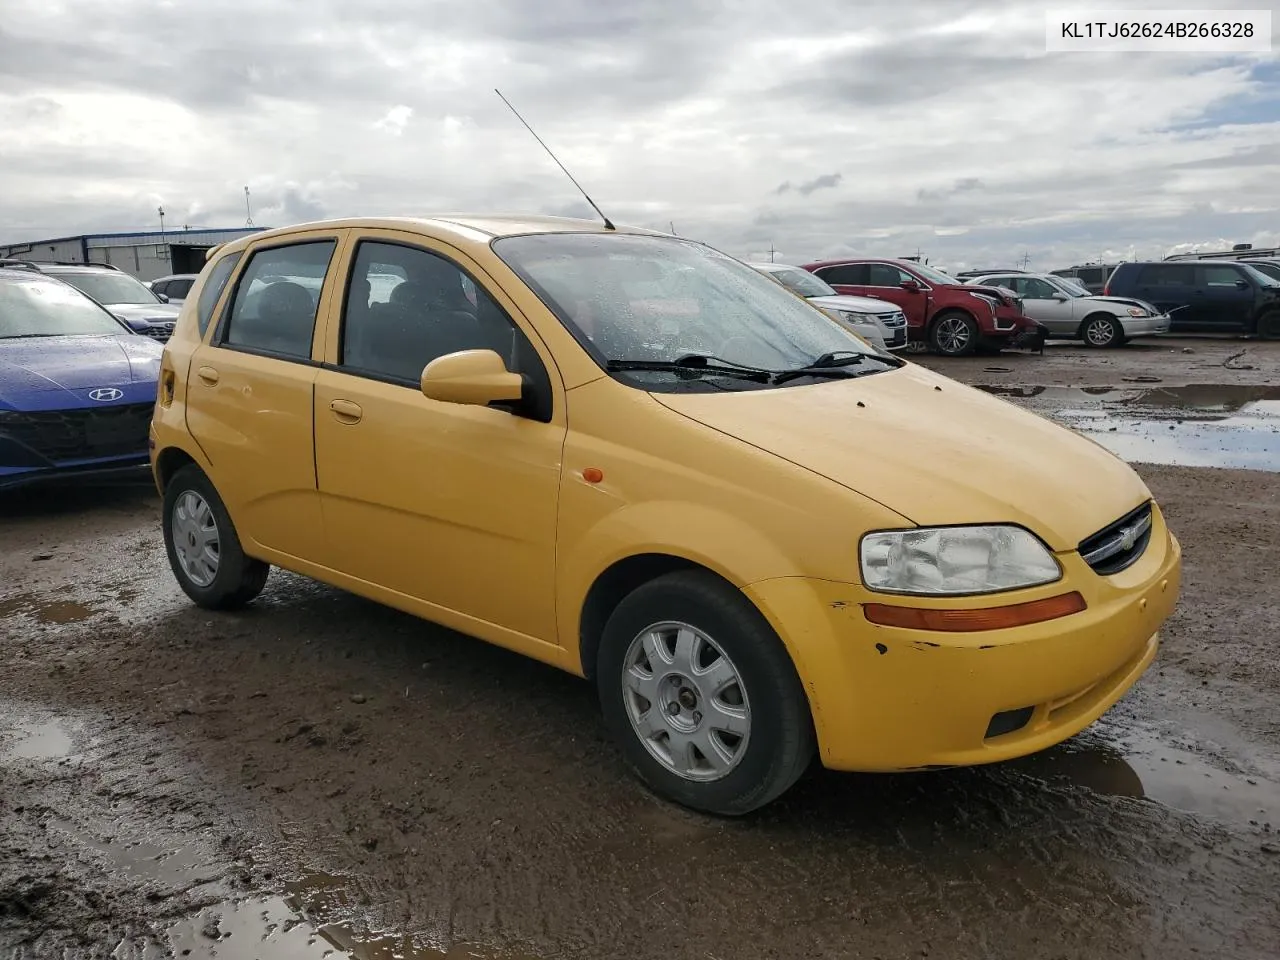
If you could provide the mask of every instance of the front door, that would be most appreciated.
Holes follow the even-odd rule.
[[[1201,264],[1198,269],[1195,306],[1197,322],[1207,328],[1232,329],[1245,329],[1249,324],[1256,296],[1252,281],[1246,277],[1245,272],[1235,265],[1224,264]]]
[[[210,461],[213,482],[230,513],[242,542],[312,561],[324,543],[312,445],[312,398],[318,367],[313,358],[313,346],[322,343],[323,321],[334,281],[331,268],[341,238],[332,231],[301,242],[251,249],[209,342],[195,349],[189,368],[187,422],[191,434]]]
[[[315,388],[316,461],[328,544],[326,565],[380,588],[537,640],[556,642],[554,599],[556,520],[565,420],[560,381],[536,335],[520,327],[514,306],[478,267],[452,248],[393,231],[364,234],[351,250],[350,283]],[[472,348],[495,348],[511,369],[526,374],[542,405],[536,415],[431,400],[418,386],[423,368],[437,356]]]
[[[1023,276],[1006,278],[994,282],[1012,289],[1023,299],[1023,313],[1043,324],[1053,335],[1071,337],[1077,336],[1079,322],[1075,316],[1072,300],[1051,284],[1038,277]]]

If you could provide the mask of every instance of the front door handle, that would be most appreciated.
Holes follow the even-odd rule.
[[[357,423],[361,420],[363,412],[361,407],[357,403],[343,399],[334,399],[329,406],[335,417],[339,422],[351,424]]]
[[[215,368],[205,365],[198,368],[197,375],[201,381],[210,386],[216,385],[219,382],[220,376],[218,372]]]

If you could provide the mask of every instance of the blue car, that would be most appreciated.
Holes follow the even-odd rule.
[[[136,333],[94,301],[66,283],[32,270],[0,268],[0,489],[54,476],[99,474],[132,469],[147,465],[149,426],[154,407],[163,346],[154,339]]]

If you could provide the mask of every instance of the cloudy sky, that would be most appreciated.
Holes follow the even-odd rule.
[[[586,209],[572,187],[492,91],[500,87],[613,219],[697,236],[737,256],[768,256],[791,262],[851,252],[894,256],[921,251],[935,263],[953,268],[1017,263],[1046,269],[1105,256],[1161,257],[1170,250],[1237,242],[1280,245],[1280,60],[1276,55],[1044,53],[1044,4],[1030,0],[536,0],[112,0],[108,3],[4,0],[0,29],[0,242],[157,226],[160,203],[168,226],[243,226],[245,184],[251,188],[255,223],[272,226],[329,216],[491,210],[581,214]],[[1177,4],[1116,1],[1081,6],[1163,8]],[[1272,6],[1197,0],[1196,8]]]

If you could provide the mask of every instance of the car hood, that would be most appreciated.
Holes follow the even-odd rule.
[[[1158,315],[1162,312],[1150,303],[1134,298],[1098,295],[1093,295],[1086,297],[1076,298],[1083,302],[1095,303],[1116,304],[1128,306],[1136,306]]]
[[[900,307],[894,303],[874,298],[848,295],[825,295],[805,298],[811,303],[818,307],[868,314],[880,314],[900,311]]]
[[[53,392],[68,392],[80,399],[85,390],[107,387],[125,388],[137,384],[155,385],[163,346],[150,338],[121,332],[121,335],[46,337],[0,340],[0,402],[16,407],[22,406],[24,397]]]
[[[1091,440],[998,398],[911,364],[896,370],[854,379],[733,393],[653,393],[654,399],[673,411],[785,459],[870,498],[921,526],[1003,522],[1021,525],[1041,536],[1055,552],[1075,549],[1079,542],[1147,500],[1151,495],[1135,470]]]
[[[174,304],[157,303],[153,304],[112,304],[105,305],[109,311],[127,322],[134,321],[153,321],[165,323],[175,321],[181,310],[180,305]]]

